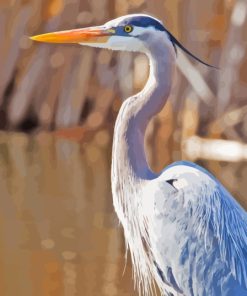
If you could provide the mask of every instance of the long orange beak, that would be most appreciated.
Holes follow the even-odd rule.
[[[106,29],[99,27],[89,27],[91,28],[87,28],[70,30],[55,32],[43,34],[30,37],[30,39],[34,40],[35,41],[53,43],[106,43],[110,37],[111,36],[115,34],[115,30],[113,29]]]

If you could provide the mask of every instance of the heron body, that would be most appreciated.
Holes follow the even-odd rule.
[[[112,161],[112,190],[114,207],[123,226],[127,248],[130,252],[134,270],[134,276],[136,285],[142,295],[153,295],[156,283],[162,295],[193,296],[242,296],[247,295],[247,215],[245,211],[215,177],[201,167],[189,162],[179,162],[171,165],[158,174],[152,172],[145,157],[144,144],[145,131],[150,119],[160,111],[167,101],[172,84],[176,55],[175,48],[179,47],[201,62],[180,44],[165,28],[162,23],[153,17],[138,14],[125,16],[109,22],[102,26],[98,27],[51,33],[37,36],[32,39],[39,41],[54,42],[73,42],[86,45],[117,50],[136,51],[144,53],[148,56],[150,64],[150,73],[149,78],[143,90],[139,93],[125,100],[120,110],[116,123],[114,133]]]

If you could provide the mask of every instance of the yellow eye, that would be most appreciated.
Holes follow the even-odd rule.
[[[133,31],[133,27],[131,25],[127,25],[124,27],[124,31],[127,33],[129,33]]]

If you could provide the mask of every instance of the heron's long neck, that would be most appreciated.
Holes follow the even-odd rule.
[[[146,158],[144,148],[144,138],[147,125],[151,118],[160,111],[165,104],[169,95],[171,87],[173,70],[175,62],[174,59],[174,49],[166,44],[163,46],[157,45],[150,49],[148,55],[150,66],[150,71],[149,78],[144,88],[141,92],[125,101],[120,110],[117,120],[115,128],[113,144],[112,171],[112,180],[115,186],[119,186],[123,182],[128,182],[129,178],[144,179],[151,179],[155,177],[155,175],[149,167]]]

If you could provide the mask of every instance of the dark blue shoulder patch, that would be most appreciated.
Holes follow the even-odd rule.
[[[143,27],[149,27],[151,26],[158,30],[162,31],[166,31],[165,30],[164,26],[160,22],[153,18],[148,16],[133,16],[123,21],[124,22],[123,25],[129,24],[134,26]]]

